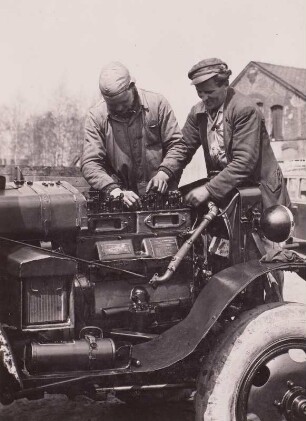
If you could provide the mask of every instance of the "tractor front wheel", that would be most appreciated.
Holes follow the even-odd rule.
[[[306,420],[306,306],[296,303],[275,303],[263,305],[243,314],[229,326],[225,332],[216,340],[217,344],[205,360],[198,379],[197,390],[195,401],[197,421],[289,421]]]

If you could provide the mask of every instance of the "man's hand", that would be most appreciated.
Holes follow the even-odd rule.
[[[146,188],[146,193],[150,190],[156,191],[161,193],[165,193],[168,187],[168,185],[169,175],[162,171],[158,171],[158,172],[149,182]]]
[[[110,196],[116,198],[123,194],[123,203],[129,207],[133,207],[136,203],[139,207],[141,206],[141,202],[139,197],[135,192],[131,191],[124,191],[119,188],[116,188],[110,192]]]
[[[210,198],[210,195],[208,191],[205,186],[201,186],[192,190],[186,195],[185,200],[189,203],[196,207],[205,202]]]

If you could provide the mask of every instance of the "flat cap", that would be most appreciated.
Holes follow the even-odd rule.
[[[217,58],[208,58],[210,59],[205,59],[201,61],[194,65],[188,73],[188,77],[192,80],[192,86],[203,82],[220,73],[225,73],[228,69],[228,65],[221,60]]]
[[[119,62],[112,62],[107,65],[103,67],[100,74],[99,85],[100,90],[103,96],[108,97],[113,97],[127,90],[132,82],[135,83],[135,79],[131,76],[128,69],[124,65]]]

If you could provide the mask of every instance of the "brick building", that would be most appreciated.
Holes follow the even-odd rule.
[[[280,162],[295,159],[305,159],[306,151],[306,69],[297,68],[291,67],[251,61],[234,80],[231,85],[241,92],[254,98],[264,114],[267,128],[273,142],[272,145],[277,158]]]

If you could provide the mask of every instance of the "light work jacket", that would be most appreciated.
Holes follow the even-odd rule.
[[[159,169],[164,170],[171,178],[173,184],[178,185],[182,170],[182,163],[187,153],[187,149],[182,137],[182,134],[172,109],[166,99],[160,94],[140,89],[138,91],[140,106],[140,113],[128,122],[121,123],[112,119],[108,112],[106,103],[102,100],[90,110],[85,126],[85,135],[81,165],[82,173],[90,185],[96,189],[102,190],[111,185],[112,188],[119,186],[125,189],[137,190],[139,184],[146,183],[156,174]]]

